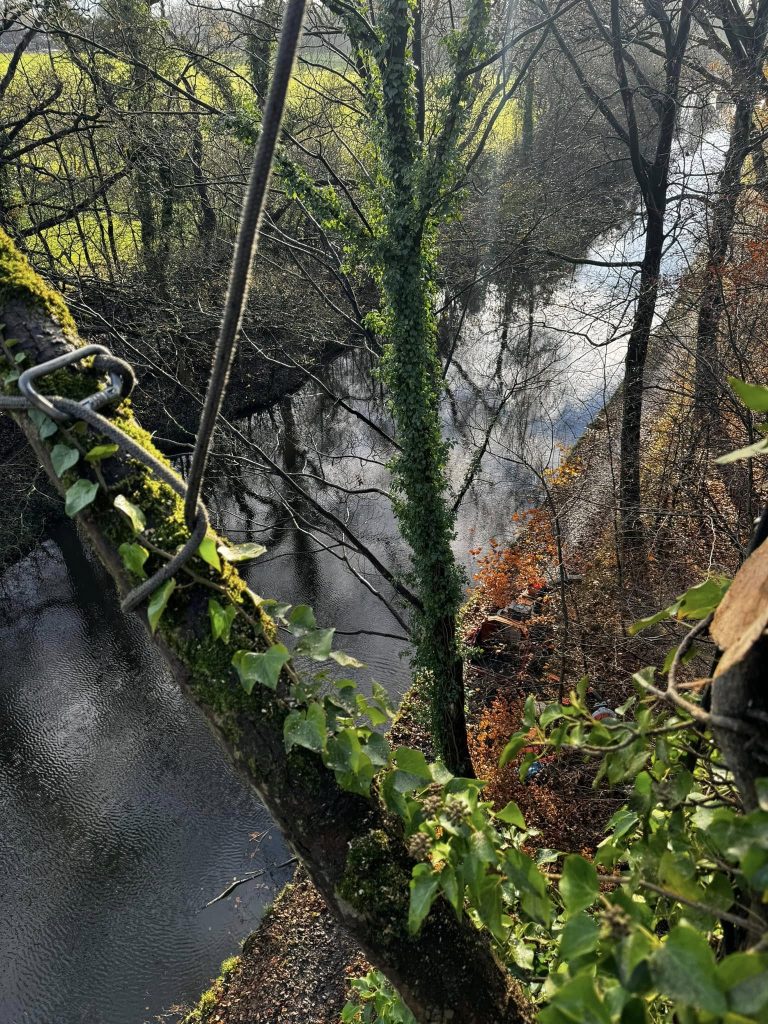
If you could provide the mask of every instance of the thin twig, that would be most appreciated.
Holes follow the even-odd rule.
[[[262,876],[266,873],[266,868],[250,873],[234,881],[217,896],[205,904],[201,909],[205,909],[226,898],[236,888],[242,884]],[[296,862],[298,858],[294,856],[288,860],[276,866],[271,870],[277,870],[290,865]]]

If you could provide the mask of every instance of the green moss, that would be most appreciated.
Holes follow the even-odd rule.
[[[387,942],[400,943],[405,937],[402,927],[407,915],[410,872],[402,861],[403,849],[401,842],[379,829],[351,841],[344,874],[337,888],[338,895],[358,913],[377,922],[382,936]]]
[[[74,321],[62,296],[44,281],[42,277],[33,270],[6,233],[0,228],[0,308],[13,301],[18,301],[39,309],[58,323],[64,333],[73,340],[78,336]]]
[[[233,956],[224,960],[221,965],[221,976],[222,980],[227,980],[234,971],[238,965],[240,960],[239,956]]]
[[[401,700],[390,727],[390,731],[396,734],[409,731],[412,725],[428,733],[430,721],[430,692],[431,681],[428,674],[422,671],[415,674],[412,686],[405,694]]]
[[[63,368],[38,379],[36,386],[41,393],[69,398],[76,401],[80,401],[103,389],[103,379],[87,369],[93,359],[87,359],[85,364],[75,364],[72,369]],[[86,372],[82,372],[84,365],[86,366]]]
[[[214,980],[210,988],[201,995],[197,1005],[184,1019],[183,1024],[204,1024],[215,1007],[225,985],[239,964],[240,956],[233,956],[224,960],[221,965],[219,977]]]

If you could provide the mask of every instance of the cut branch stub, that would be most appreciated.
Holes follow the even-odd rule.
[[[715,737],[733,773],[746,809],[751,810],[757,806],[756,779],[768,776],[768,689],[766,682],[768,667],[768,641],[765,636],[768,625],[768,543],[763,543],[744,562],[716,612],[711,627],[711,634],[723,653],[715,674],[712,692],[712,712],[742,721],[751,731],[746,737],[731,730],[714,728]]]

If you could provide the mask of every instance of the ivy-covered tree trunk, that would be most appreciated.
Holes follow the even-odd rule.
[[[380,244],[385,311],[384,330],[387,343],[384,355],[384,370],[401,450],[395,466],[395,481],[399,492],[395,508],[401,529],[413,552],[413,568],[422,605],[416,628],[417,660],[430,676],[432,732],[438,753],[452,772],[470,777],[473,773],[467,738],[464,704],[463,663],[458,651],[456,621],[462,597],[461,575],[452,550],[455,517],[449,502],[446,475],[447,445],[442,435],[439,407],[442,383],[438,353],[438,334],[434,308],[434,279],[428,206],[423,203],[422,183],[429,172],[420,134],[420,99],[411,58],[415,11],[408,0],[387,0],[382,4],[379,27],[383,44],[379,59],[382,77],[382,153],[388,179],[386,225]]]
[[[416,629],[419,663],[429,673],[433,739],[446,765],[457,775],[473,775],[467,737],[464,704],[463,665],[457,646],[456,620],[462,597],[461,577],[452,550],[454,516],[446,498],[445,464],[447,448],[441,432],[439,406],[441,377],[437,351],[437,325],[433,314],[428,272],[419,227],[401,221],[391,225],[390,242],[393,251],[384,271],[384,288],[388,309],[388,345],[385,355],[385,372],[402,452],[396,466],[396,482],[401,494],[395,506],[401,529],[413,552],[413,563],[422,605]]]

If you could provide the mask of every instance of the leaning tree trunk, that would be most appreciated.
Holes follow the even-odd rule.
[[[711,230],[709,234],[705,275],[699,306],[695,361],[695,408],[702,422],[714,423],[717,416],[717,404],[720,376],[718,368],[718,330],[725,304],[722,279],[736,212],[737,201],[740,193],[742,169],[750,148],[750,137],[755,95],[751,90],[741,95],[737,101],[727,154],[718,180],[717,197],[713,205]]]
[[[460,923],[446,903],[439,901],[416,937],[408,934],[408,886],[412,863],[399,836],[377,802],[342,790],[319,756],[298,747],[286,754],[282,728],[290,707],[280,693],[257,685],[250,696],[243,689],[231,664],[236,649],[262,650],[276,639],[275,625],[261,608],[248,605],[245,582],[230,565],[219,575],[198,558],[192,574],[174,591],[154,635],[183,691],[206,713],[209,724],[248,783],[256,789],[325,900],[370,959],[393,982],[421,1024],[516,1024],[533,1019],[527,1001],[494,956],[486,937],[466,918]],[[133,586],[118,552],[119,545],[137,540],[112,504],[119,493],[143,509],[147,522],[143,535],[168,552],[188,539],[180,497],[142,465],[118,451],[99,467],[80,459],[80,477],[100,485],[95,500],[76,516],[79,526],[123,595]],[[23,351],[27,365],[37,365],[82,344],[64,301],[32,271],[5,234],[0,231],[0,314],[5,340],[15,339],[14,348],[0,348],[0,363]],[[250,608],[248,620],[239,617],[228,641],[212,639],[208,617],[209,583],[216,583],[228,604]],[[62,435],[43,438],[27,414],[14,414],[55,487],[62,493],[65,486],[53,470],[50,451]],[[93,373],[71,367],[57,371],[55,388],[73,398],[92,393],[99,382]],[[137,423],[127,401],[111,412],[111,420],[162,462],[148,435]],[[69,440],[87,450],[104,439],[90,429]],[[148,571],[159,567],[149,556]]]

